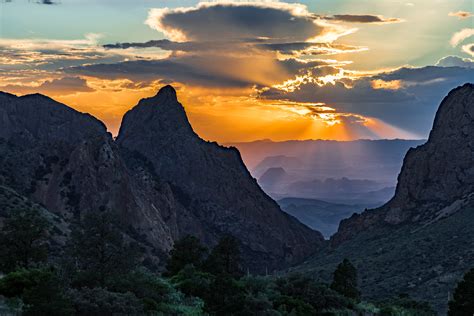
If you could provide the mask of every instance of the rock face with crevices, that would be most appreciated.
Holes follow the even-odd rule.
[[[160,179],[169,184],[173,194],[184,207],[187,212],[177,214],[176,223],[177,235],[192,234],[198,236],[208,245],[214,245],[224,234],[231,234],[241,241],[243,254],[251,269],[275,268],[282,264],[287,265],[301,260],[317,249],[323,242],[323,235],[304,226],[294,218],[283,213],[275,202],[263,192],[246,168],[237,149],[224,147],[212,142],[203,141],[193,130],[189,123],[182,105],[178,102],[175,90],[170,86],[166,86],[154,97],[142,100],[124,116],[117,142],[123,151],[137,153],[146,159]]]
[[[369,300],[382,299],[404,293],[418,300],[429,302],[440,315],[446,315],[449,298],[462,277],[474,264],[474,89],[474,84],[466,84],[451,91],[441,104],[437,113],[429,139],[425,144],[409,150],[404,160],[395,195],[393,199],[380,208],[366,211],[342,221],[338,231],[331,239],[331,245],[295,269],[323,280],[329,281],[336,266],[345,258],[349,258],[357,268],[359,277],[359,285],[364,297]]]
[[[0,102],[0,185],[5,185],[45,207],[49,211],[59,216],[71,225],[88,212],[107,210],[113,211],[122,224],[124,233],[147,248],[157,264],[161,264],[160,260],[173,245],[173,236],[163,217],[172,207],[175,212],[178,208],[170,205],[174,199],[166,186],[157,186],[154,190],[157,194],[148,194],[148,187],[135,180],[135,176],[127,167],[116,144],[102,122],[87,114],[80,113],[47,97],[38,94],[19,97],[2,93]]]
[[[395,196],[385,205],[378,209],[367,211],[359,215],[354,215],[349,219],[342,221],[338,232],[332,239],[334,246],[350,238],[359,232],[378,225],[396,225],[410,222],[429,223],[453,212],[472,198],[470,194],[474,192],[474,85],[469,83],[451,91],[442,102],[437,112],[431,133],[428,140],[425,144],[409,150],[404,160],[402,169],[399,176]]]
[[[137,106],[125,115],[117,142],[107,132],[104,124],[90,115],[78,112],[47,97],[37,94],[20,97],[0,92],[0,184],[43,206],[71,226],[86,213],[107,210],[114,212],[122,225],[123,233],[141,245],[153,265],[161,267],[175,240],[190,234],[200,237],[207,246],[214,246],[223,235],[233,235],[240,241],[246,266],[252,273],[285,267],[298,262],[317,251],[323,242],[322,236],[281,211],[277,204],[262,191],[245,167],[237,150],[201,140],[189,124],[184,110],[177,100],[176,92],[170,85],[161,89],[155,97],[141,100]]]

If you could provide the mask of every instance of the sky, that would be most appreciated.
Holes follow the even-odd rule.
[[[223,143],[270,139],[276,141],[295,139],[330,139],[341,140],[395,138],[418,139],[427,137],[436,111],[443,97],[452,89],[466,82],[474,82],[474,0],[370,0],[247,1],[143,0],[0,0],[0,90],[16,94],[43,93],[82,112],[88,112],[102,120],[113,134],[117,134],[123,114],[143,98],[155,95],[160,87],[167,84],[174,86],[196,132],[205,139]]]

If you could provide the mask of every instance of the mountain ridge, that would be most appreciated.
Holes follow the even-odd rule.
[[[474,262],[474,224],[474,182],[471,171],[474,164],[474,84],[465,84],[449,93],[441,102],[428,141],[407,153],[398,180],[395,197],[379,208],[368,210],[341,221],[338,231],[331,239],[325,250],[319,252],[299,266],[295,270],[309,274],[316,278],[326,280],[330,279],[332,271],[342,259],[348,258],[357,266],[362,293],[366,299],[377,299],[401,293],[408,294],[418,300],[428,301],[441,314],[446,314],[450,295],[463,274],[471,268]]]
[[[144,247],[153,265],[161,266],[174,241],[191,233],[201,238],[206,245],[213,246],[223,236],[230,233],[240,241],[246,265],[254,272],[261,272],[267,267],[271,270],[297,263],[318,249],[323,241],[322,235],[308,228],[282,211],[276,203],[261,190],[246,168],[237,149],[224,147],[203,140],[193,131],[183,107],[178,101],[174,88],[165,85],[155,96],[143,99],[124,116],[119,136],[114,140],[101,121],[88,114],[81,113],[48,97],[35,94],[22,97],[0,95],[0,184],[13,188],[71,223],[89,212],[108,210],[115,212],[123,225],[123,232]]]
[[[377,209],[368,211],[341,222],[340,231],[333,237],[332,242],[338,244],[360,230],[370,228],[374,223],[401,224],[408,221],[421,222],[428,222],[436,217],[436,213],[460,199],[469,198],[465,195],[474,192],[474,183],[471,179],[474,174],[474,157],[472,153],[474,134],[474,106],[472,101],[474,97],[474,85],[468,83],[464,85],[454,89],[443,99],[438,109],[428,141],[424,144],[409,150],[404,159],[402,169],[398,177],[398,181],[394,197],[383,206]]]

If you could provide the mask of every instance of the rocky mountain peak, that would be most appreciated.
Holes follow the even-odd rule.
[[[0,138],[8,139],[12,138],[35,139],[45,142],[60,140],[68,142],[74,142],[83,138],[86,134],[90,136],[99,136],[106,133],[106,128],[104,124],[89,114],[79,112],[46,96],[39,94],[34,94],[18,97],[10,94],[2,93],[0,96]]]
[[[395,196],[388,206],[408,209],[417,208],[421,205],[428,205],[432,211],[445,206],[474,191],[474,84],[466,84],[453,90],[444,98],[437,112],[432,129],[427,143],[415,149],[409,150],[405,158],[399,178]],[[420,215],[420,210],[414,215]]]
[[[451,215],[459,210],[473,198],[474,188],[474,85],[469,83],[451,91],[443,100],[436,114],[432,130],[426,143],[416,148],[411,148],[406,154],[398,180],[395,196],[386,204],[378,209],[370,210],[342,221],[338,232],[332,239],[334,244],[338,244],[364,230],[381,225],[397,225],[407,223],[421,223],[425,225]]]
[[[170,85],[166,85],[159,90],[155,97],[159,97],[164,98],[177,102],[177,97],[176,90]]]
[[[184,109],[177,99],[176,92],[172,86],[168,85],[160,89],[158,93],[152,97],[143,99],[131,110],[126,113],[122,121],[119,134],[117,138],[117,143],[126,145],[127,142],[140,142],[140,139],[135,139],[133,135],[140,137],[153,138],[166,146],[174,139],[183,138],[189,140],[186,136],[191,134],[193,138],[199,138],[195,134],[188,120]]]
[[[207,244],[214,244],[222,235],[231,234],[238,238],[242,243],[247,261],[266,262],[271,267],[284,262],[288,263],[300,260],[313,251],[323,242],[322,234],[309,229],[281,211],[277,204],[263,192],[246,168],[237,149],[220,146],[216,143],[204,141],[195,133],[190,125],[183,107],[176,98],[176,91],[170,86],[166,86],[154,97],[142,100],[124,116],[117,142],[121,149],[126,152],[137,153],[151,165],[161,181],[168,183],[181,204],[185,207],[187,213],[179,214],[177,221],[180,235],[191,234],[198,236]]]
[[[237,149],[225,147],[201,139],[192,129],[183,106],[179,103],[174,88],[165,85],[155,96],[141,100],[136,106],[125,114],[119,134],[115,142],[107,132],[104,124],[90,115],[82,113],[42,95],[37,94],[20,97],[0,93],[0,184],[13,189],[45,207],[49,211],[61,216],[70,224],[86,213],[110,209],[123,225],[123,232],[142,245],[154,265],[164,258],[176,240],[190,234],[198,237],[208,246],[214,246],[223,236],[232,235],[239,240],[246,266],[253,273],[285,267],[301,261],[322,247],[324,240],[321,234],[305,226],[292,217],[281,211],[277,203],[263,192],[246,168]]]

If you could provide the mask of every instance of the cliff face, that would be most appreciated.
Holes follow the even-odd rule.
[[[124,163],[117,146],[101,122],[89,115],[80,113],[43,95],[31,95],[23,97],[4,95],[0,100],[0,177],[1,184],[5,185],[41,204],[48,210],[60,216],[68,223],[72,223],[87,212],[96,212],[102,210],[111,210],[115,212],[123,225],[125,233],[140,236],[146,236],[146,240],[138,240],[147,245],[151,245],[162,253],[171,249],[173,241],[169,228],[163,219],[161,208],[166,209],[168,200],[173,200],[172,196],[164,190],[158,197],[146,194],[146,187],[135,181]]]
[[[342,221],[338,232],[332,239],[332,243],[336,245],[355,236],[359,232],[382,225],[398,225],[406,223],[417,223],[425,225],[446,217],[456,212],[471,201],[474,190],[474,84],[466,84],[451,91],[442,102],[437,112],[431,133],[428,140],[425,144],[409,150],[404,160],[403,166],[398,178],[398,182],[395,195],[387,204],[378,209],[367,211],[359,215],[354,215],[349,219]]]
[[[466,84],[463,86],[452,90],[439,107],[429,139],[425,144],[409,150],[404,160],[395,195],[393,199],[380,208],[366,211],[342,221],[337,232],[331,239],[331,247],[317,254],[296,269],[324,280],[330,280],[332,273],[339,262],[348,257],[358,269],[361,290],[366,299],[380,299],[405,293],[419,300],[427,301],[442,315],[446,314],[448,298],[465,272],[471,268],[474,261],[474,176],[474,84]]]
[[[162,89],[155,97],[142,100],[135,108],[125,115],[118,140],[114,141],[101,122],[89,115],[81,113],[42,95],[17,96],[0,93],[0,183],[41,204],[48,210],[60,216],[68,223],[72,223],[86,212],[109,210],[116,212],[123,225],[124,233],[144,246],[157,263],[164,258],[175,240],[187,234],[198,235],[209,247],[225,234],[232,234],[241,241],[247,265],[256,265],[260,269],[281,267],[297,262],[315,251],[322,242],[322,236],[283,213],[274,201],[264,194],[243,164],[237,150],[202,141],[192,130],[182,106],[178,103],[174,89],[168,86]]]
[[[259,263],[265,261],[268,268],[277,267],[279,262],[285,265],[301,260],[315,250],[323,241],[322,235],[309,229],[281,211],[278,205],[262,191],[245,167],[237,149],[224,147],[202,140],[193,130],[187,119],[184,109],[177,99],[175,90],[168,86],[161,89],[155,97],[141,100],[138,105],[124,116],[117,143],[123,151],[141,155],[151,164],[160,181],[168,183],[174,195],[184,207],[186,211],[176,214],[176,227],[179,237],[189,233],[198,236],[208,244],[213,244],[225,234],[230,234],[238,238],[242,243],[244,256],[247,262]]]

